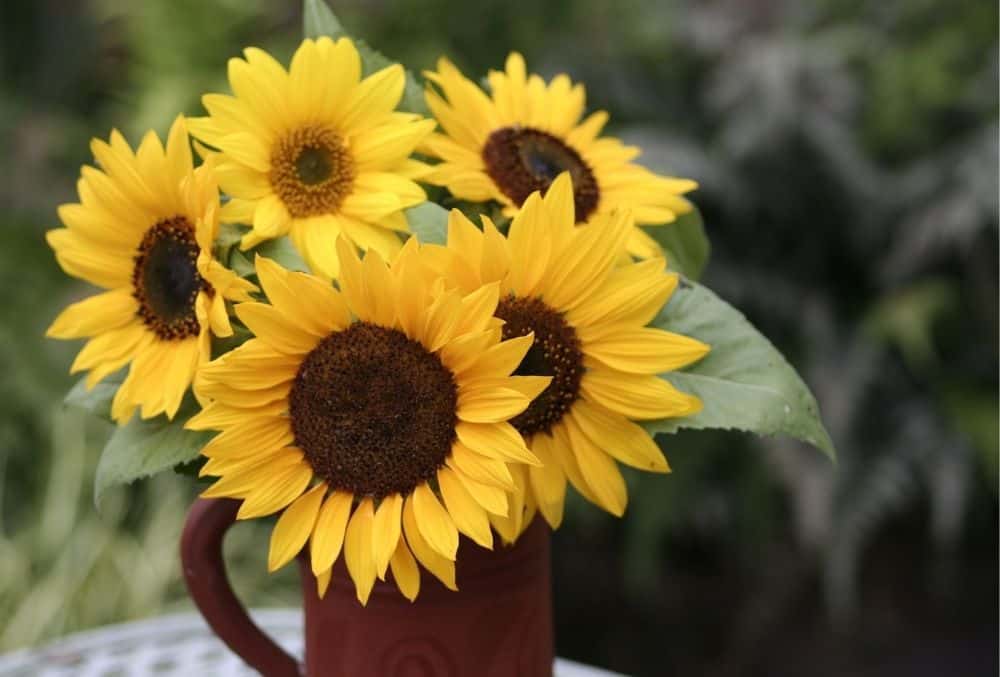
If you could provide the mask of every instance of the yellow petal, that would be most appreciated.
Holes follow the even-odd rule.
[[[316,575],[317,583],[317,594],[320,599],[324,598],[332,577],[332,569],[328,569]]]
[[[522,436],[508,423],[472,423],[460,421],[456,428],[456,433],[459,441],[473,451],[492,458],[499,458],[511,462],[524,463],[530,465],[539,465],[538,461],[525,445]]]
[[[356,586],[357,598],[362,605],[366,605],[376,578],[376,572],[372,549],[372,534],[374,514],[372,498],[365,498],[361,502],[351,518],[347,527],[344,546],[346,564],[349,573]]]
[[[311,565],[314,574],[318,576],[333,565],[340,553],[344,541],[345,533],[354,497],[349,493],[341,491],[335,491],[329,495],[319,512],[310,543]]]
[[[234,310],[240,319],[256,336],[279,352],[290,354],[304,354],[310,352],[318,342],[317,337],[290,321],[276,308],[262,303],[253,302],[238,304]]]
[[[403,527],[406,540],[413,554],[419,562],[448,588],[452,590],[458,590],[455,581],[455,563],[436,552],[426,541],[422,535],[415,514],[413,504],[413,495],[404,500],[403,517]]]
[[[605,283],[588,299],[567,312],[567,322],[575,328],[605,326],[616,323],[634,326],[643,326],[649,323],[663,307],[678,284],[677,274],[663,274],[664,263],[662,259],[651,259],[636,264],[622,267],[614,271]]]
[[[401,65],[393,64],[364,79],[354,91],[345,105],[345,109],[340,124],[348,131],[371,124],[372,120],[389,113],[399,104],[405,84],[405,72]]]
[[[653,328],[635,328],[619,326],[603,332],[597,337],[590,340],[583,340],[583,351],[587,355],[614,369],[631,373],[656,374],[681,368],[702,358],[709,350],[709,346],[693,338]]]
[[[478,504],[452,470],[446,467],[440,469],[437,474],[438,482],[444,501],[457,529],[483,547],[492,549],[493,540],[488,517],[486,511]]]
[[[534,340],[534,334],[529,334],[525,336],[513,338],[492,346],[482,352],[468,363],[457,362],[450,365],[454,371],[467,378],[474,378],[490,376],[506,376],[512,373],[518,367],[530,348]]]
[[[592,369],[585,372],[581,382],[581,393],[583,397],[631,419],[646,420],[689,415],[701,410],[701,401],[696,397],[683,393],[664,380],[656,376],[628,374],[606,370],[596,370]]]
[[[249,519],[271,514],[287,506],[304,491],[314,476],[311,466],[303,461],[292,466],[285,471],[275,474],[271,483],[247,495],[237,515],[238,519]]]
[[[532,193],[524,203],[511,223],[507,239],[511,255],[510,287],[519,296],[526,297],[536,295],[538,285],[547,269],[552,251],[552,237],[548,233],[548,216],[543,207],[540,193]]]
[[[282,567],[299,553],[313,530],[317,515],[326,491],[326,483],[321,483],[295,500],[282,514],[276,524],[272,533],[268,558],[268,570],[272,572]]]
[[[601,507],[619,517],[623,514],[627,503],[627,490],[621,474],[613,460],[584,435],[572,418],[564,418],[563,423],[568,434],[569,442],[581,473],[587,484],[593,491]]]
[[[528,468],[530,486],[534,492],[539,509],[548,523],[554,530],[560,526],[563,516],[566,487],[566,477],[560,466],[559,462],[552,450],[553,438],[546,433],[536,433],[531,440],[531,449],[542,462],[541,466]]]
[[[417,598],[420,586],[420,574],[415,560],[404,539],[399,538],[390,562],[391,571],[396,584],[403,595],[412,602]]]
[[[374,516],[373,533],[373,556],[378,577],[384,580],[386,570],[399,542],[401,530],[401,518],[403,499],[400,494],[394,494],[383,498]]]
[[[440,503],[431,488],[425,484],[421,484],[414,490],[411,499],[420,532],[424,539],[437,553],[450,560],[454,561],[457,553],[458,543],[458,532],[454,523],[448,512]]]
[[[640,426],[628,420],[620,414],[615,414],[580,398],[573,406],[569,414],[580,429],[588,437],[600,448],[623,463],[650,472],[666,473],[670,471],[669,466],[662,452],[651,436]]]
[[[490,423],[506,421],[524,411],[532,401],[519,391],[508,388],[498,387],[490,390],[483,389],[471,392],[467,391],[459,393],[457,415],[461,421],[484,423]]]
[[[478,454],[470,450],[459,442],[455,442],[452,447],[452,452],[447,461],[448,465],[460,471],[478,482],[506,490],[513,489],[513,481],[507,466],[503,461]]]

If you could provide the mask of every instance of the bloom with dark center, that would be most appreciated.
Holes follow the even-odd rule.
[[[481,153],[487,173],[494,183],[513,204],[520,206],[531,193],[538,191],[545,192],[560,173],[568,170],[573,180],[575,209],[580,221],[585,221],[597,210],[600,194],[594,174],[577,152],[555,136],[536,129],[515,127],[505,127],[491,133]]]
[[[514,218],[506,238],[484,217],[482,232],[456,210],[449,223],[448,256],[437,259],[440,271],[459,293],[490,283],[501,284],[501,299],[495,314],[504,321],[503,336],[534,335],[535,341],[514,373],[551,376],[551,383],[525,411],[511,420],[542,465],[515,469],[510,514],[493,518],[494,527],[507,541],[517,538],[537,508],[554,528],[561,522],[567,479],[584,497],[619,516],[627,504],[626,488],[615,461],[653,472],[668,472],[668,464],[654,441],[635,421],[687,416],[701,409],[699,398],[680,392],[658,375],[690,364],[705,355],[709,347],[696,339],[647,326],[664,306],[678,283],[677,274],[667,273],[663,259],[655,258],[637,263],[622,263],[633,223],[626,209],[578,227],[569,171],[556,178],[543,198],[539,192],[530,195]]]
[[[511,53],[503,72],[491,71],[488,76],[488,95],[444,58],[439,61],[437,71],[425,74],[436,87],[427,90],[426,99],[443,132],[430,135],[420,150],[441,160],[424,176],[424,180],[445,187],[457,198],[473,201],[500,201],[506,215],[511,217],[533,191],[546,192],[557,175],[566,171],[572,176],[575,217],[580,224],[604,218],[615,208],[630,206],[637,226],[663,226],[693,208],[683,195],[697,187],[694,181],[657,175],[633,162],[640,150],[600,134],[609,116],[601,110],[584,118],[585,88],[560,74],[547,84],[536,74],[528,75],[522,55]],[[641,227],[631,228],[625,245],[629,254],[642,258],[662,256],[659,246]]]
[[[306,39],[295,52],[288,70],[260,49],[247,48],[244,58],[230,59],[228,76],[234,95],[210,94],[202,98],[210,116],[191,120],[192,134],[214,148],[218,159],[220,188],[231,198],[221,210],[222,221],[252,226],[240,243],[244,249],[287,234],[314,273],[329,279],[337,276],[337,258],[331,245],[341,234],[363,249],[373,249],[388,260],[403,246],[396,233],[408,231],[404,210],[425,201],[425,192],[412,180],[426,169],[424,165],[409,158],[414,149],[434,128],[434,121],[395,111],[402,95],[406,75],[398,63],[362,79],[360,54],[351,39]]]
[[[459,532],[485,547],[493,547],[490,517],[507,515],[507,492],[514,490],[513,467],[538,463],[509,421],[522,413],[550,383],[550,377],[512,375],[532,346],[532,334],[503,340],[495,312],[499,298],[499,284],[485,284],[463,294],[442,288],[415,239],[409,241],[390,268],[375,251],[359,260],[352,245],[342,238],[337,243],[340,270],[339,291],[316,276],[289,272],[268,259],[257,257],[256,271],[270,303],[242,303],[235,311],[256,337],[204,368],[197,390],[201,400],[211,403],[187,423],[189,428],[222,431],[201,451],[208,459],[201,472],[220,478],[204,495],[243,499],[239,517],[248,518],[283,511],[272,534],[269,567],[273,570],[290,561],[308,541],[312,568],[324,594],[333,564],[342,551],[360,601],[365,604],[376,577],[383,578],[389,566],[401,591],[412,600],[419,590],[418,562],[452,589]]]
[[[184,118],[178,118],[171,128],[165,149],[154,133],[148,133],[135,153],[117,131],[111,133],[110,143],[94,139],[92,149],[100,169],[84,166],[79,184],[80,203],[63,205],[58,214],[66,227],[48,232],[47,239],[64,271],[108,290],[66,308],[47,331],[48,336],[67,339],[90,338],[72,365],[71,372],[86,371],[88,388],[126,365],[131,366],[112,403],[111,417],[124,424],[138,407],[144,419],[163,413],[172,419],[198,368],[209,360],[210,332],[218,336],[232,335],[225,304],[226,299],[246,301],[254,287],[217,263],[210,250],[218,227],[219,196],[211,165],[194,169]]]

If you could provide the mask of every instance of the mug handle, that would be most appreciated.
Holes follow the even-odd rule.
[[[235,522],[240,503],[232,499],[212,499],[198,498],[189,510],[181,539],[181,561],[186,584],[190,595],[209,626],[224,643],[251,666],[267,677],[300,677],[301,673],[298,661],[282,649],[253,622],[244,607],[235,595],[228,579],[222,555],[222,542],[227,531]]]

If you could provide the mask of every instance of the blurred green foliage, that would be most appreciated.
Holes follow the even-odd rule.
[[[646,165],[699,180],[698,202],[714,249],[703,281],[746,314],[803,371],[818,397],[841,458],[837,469],[800,444],[720,433],[682,433],[662,440],[675,472],[667,477],[629,474],[631,504],[627,518],[619,522],[574,499],[557,539],[554,568],[559,652],[635,674],[793,674],[797,659],[813,675],[836,675],[947,636],[970,636],[996,625],[997,479],[997,6],[976,0],[790,1],[455,2],[451,0],[348,0],[334,5],[347,29],[419,71],[443,53],[472,74],[499,67],[512,48],[547,76],[564,70],[587,84],[589,106],[612,112],[612,131],[643,147]],[[198,114],[200,92],[225,90],[225,61],[246,45],[259,45],[287,60],[301,32],[298,3],[233,0],[14,2],[0,4],[0,228],[0,282],[5,291],[0,318],[0,651],[31,644],[77,629],[185,606],[175,547],[185,507],[198,490],[190,479],[169,474],[114,493],[96,511],[92,493],[97,453],[109,430],[59,403],[73,381],[66,373],[77,346],[43,340],[44,329],[61,307],[89,292],[60,273],[42,237],[56,222],[55,205],[72,200],[79,164],[90,161],[87,141],[119,126],[133,140],[148,127],[163,132],[176,113]],[[298,594],[295,571],[266,575],[267,524],[239,525],[227,545],[237,587],[252,605],[293,604]]]

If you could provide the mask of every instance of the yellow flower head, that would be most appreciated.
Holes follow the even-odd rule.
[[[296,51],[288,71],[268,54],[256,48],[245,49],[245,59],[232,58],[227,68],[234,96],[210,93],[202,98],[210,117],[190,120],[191,134],[220,151],[217,171],[221,189],[232,198],[222,210],[222,221],[253,225],[241,243],[244,249],[287,233],[314,272],[328,278],[337,276],[336,239],[341,233],[363,249],[374,249],[387,259],[397,253],[402,245],[395,231],[406,233],[409,227],[403,210],[425,201],[424,191],[411,180],[426,168],[408,157],[433,128],[434,122],[416,115],[394,111],[401,98],[405,82],[404,70],[397,63],[362,80],[360,54],[350,39],[306,39]]]
[[[593,217],[590,225],[577,226],[571,177],[565,172],[554,181],[543,199],[538,191],[527,198],[512,222],[506,239],[485,216],[481,232],[457,209],[450,214],[447,252],[437,251],[436,263],[459,292],[499,282],[500,299],[495,316],[504,320],[504,338],[534,334],[535,341],[515,373],[551,377],[551,383],[524,412],[511,420],[542,465],[514,468],[515,491],[509,516],[494,519],[494,525],[504,538],[511,541],[523,530],[536,506],[554,528],[561,522],[567,477],[582,495],[615,515],[622,515],[627,502],[626,487],[614,460],[645,470],[667,473],[667,462],[648,432],[632,421],[691,415],[702,408],[698,398],[678,391],[657,374],[682,367],[705,356],[708,346],[692,338],[645,326],[657,315],[679,282],[676,274],[665,272],[662,258],[620,265],[633,225],[627,210]]]
[[[78,185],[80,203],[61,205],[59,215],[66,227],[47,232],[47,240],[64,272],[108,290],[66,308],[46,332],[51,337],[66,339],[90,338],[71,366],[71,372],[88,371],[88,388],[131,362],[129,373],[113,400],[112,417],[121,423],[127,421],[138,407],[144,419],[163,413],[172,419],[199,366],[210,359],[210,330],[218,336],[232,335],[224,300],[248,300],[252,286],[212,258],[212,244],[217,231],[219,198],[211,166],[194,167],[184,119],[179,117],[171,127],[165,150],[156,134],[149,131],[134,154],[121,134],[113,130],[109,144],[94,138],[91,147],[100,169],[84,166]]]
[[[270,303],[240,303],[235,312],[256,337],[206,367],[196,390],[212,402],[188,423],[189,428],[222,430],[201,452],[209,459],[201,472],[221,477],[204,495],[243,499],[239,518],[257,517],[283,510],[271,537],[269,567],[273,570],[287,563],[309,542],[311,565],[324,594],[333,564],[342,551],[360,601],[365,604],[376,578],[384,579],[388,566],[401,592],[412,600],[419,591],[418,561],[448,587],[455,589],[455,561],[460,531],[484,547],[493,547],[489,515],[507,515],[506,494],[514,485],[509,464],[538,463],[508,419],[522,413],[551,380],[543,376],[510,376],[531,347],[531,335],[501,341],[501,324],[494,316],[500,287],[494,282],[460,294],[429,275],[418,244],[411,238],[391,267],[374,251],[361,260],[342,237],[338,242],[340,292],[313,275],[289,272],[261,256],[255,266]]]
[[[623,145],[618,139],[598,136],[609,117],[605,111],[597,111],[581,121],[586,101],[583,85],[573,85],[568,76],[559,74],[547,85],[538,74],[527,75],[524,59],[514,52],[507,59],[505,72],[491,71],[488,76],[490,95],[464,76],[446,59],[439,60],[437,72],[427,72],[425,76],[439,87],[441,95],[429,89],[425,99],[444,132],[431,135],[422,146],[423,151],[442,160],[423,177],[427,182],[447,187],[454,196],[471,201],[496,200],[505,206],[504,214],[512,216],[533,191],[545,192],[559,173],[568,171],[573,178],[575,212],[578,223],[589,223],[619,207],[629,206],[638,225],[658,225],[674,221],[677,215],[691,211],[691,204],[681,195],[697,187],[694,181],[657,175],[631,162],[641,153],[638,148]],[[630,228],[626,244],[629,254],[645,258],[662,255],[658,244],[638,227]]]

